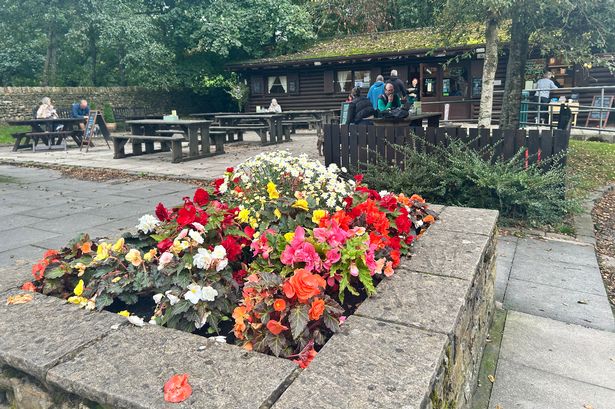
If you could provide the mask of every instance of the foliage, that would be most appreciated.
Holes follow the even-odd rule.
[[[26,132],[30,131],[30,127],[18,126],[0,125],[0,144],[14,144],[14,139],[11,135],[14,133],[22,132]]]
[[[615,144],[601,142],[581,141],[571,140],[567,164],[567,171],[570,175],[575,177],[579,183],[568,187],[574,197],[585,197],[593,190],[615,182]]]
[[[115,117],[113,111],[112,105],[109,103],[105,103],[103,107],[103,118],[106,123],[115,123]]]
[[[462,141],[449,139],[446,147],[434,146],[435,153],[420,153],[406,147],[395,146],[396,150],[403,151],[407,158],[404,170],[382,163],[369,166],[365,176],[368,183],[378,189],[403,190],[420,190],[428,201],[435,203],[493,209],[499,210],[503,218],[512,221],[523,221],[536,226],[558,224],[568,215],[578,210],[578,204],[575,199],[566,197],[566,188],[564,181],[574,185],[574,179],[567,177],[564,169],[556,165],[546,171],[539,165],[525,166],[524,154],[520,152],[508,161],[483,159],[484,152],[475,151]],[[492,156],[491,150],[487,155]]]
[[[375,283],[383,276],[390,277],[413,242],[434,219],[420,197],[374,191],[361,183],[342,179],[338,168],[326,168],[319,162],[291,156],[287,153],[261,154],[237,170],[230,168],[206,190],[198,188],[192,198],[185,197],[183,205],[167,209],[162,203],[156,207],[155,216],[145,214],[139,221],[138,234],[125,236],[114,242],[92,240],[86,235],[81,235],[60,251],[49,250],[33,268],[34,282],[26,283],[22,288],[59,296],[88,309],[127,307],[120,314],[136,325],[145,325],[144,318],[133,312],[152,298],[155,304],[149,322],[189,331],[201,330],[211,334],[224,333],[225,321],[233,320],[233,336],[246,348],[288,357],[305,367],[330,334],[337,332],[350,306],[344,303],[346,296],[368,296],[376,292]]]

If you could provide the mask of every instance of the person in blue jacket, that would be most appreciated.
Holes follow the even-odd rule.
[[[378,75],[374,84],[370,88],[368,92],[367,97],[371,102],[374,109],[378,109],[378,100],[380,95],[384,94],[385,86],[384,82],[384,78],[382,75]]]
[[[90,110],[87,100],[83,99],[78,103],[72,104],[71,113],[71,118],[86,118],[89,116]],[[85,122],[79,124],[80,129],[85,130]]]

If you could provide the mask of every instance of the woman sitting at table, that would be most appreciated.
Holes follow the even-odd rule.
[[[273,98],[269,107],[267,110],[268,112],[273,113],[281,113],[282,111],[282,109],[275,98]]]
[[[51,103],[51,99],[49,97],[45,97],[41,99],[41,104],[38,109],[36,113],[36,118],[41,119],[58,118],[57,112]]]

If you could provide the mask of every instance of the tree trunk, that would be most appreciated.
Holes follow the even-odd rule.
[[[513,14],[510,44],[505,84],[505,90],[503,98],[502,111],[500,121],[500,129],[519,129],[519,112],[521,100],[521,95],[524,84],[525,72],[529,43],[529,34],[528,29],[521,14],[522,5],[517,4],[517,7],[513,8]]]
[[[47,39],[48,43],[44,67],[44,72],[42,84],[44,86],[52,86],[56,85],[57,63],[57,53],[58,43],[57,34],[54,27],[50,27],[47,34]]]
[[[98,86],[97,69],[97,53],[96,38],[97,34],[95,29],[90,28],[88,38],[89,36],[89,51],[91,63],[91,82],[93,86]]]
[[[493,99],[494,81],[497,68],[498,56],[497,32],[499,20],[492,12],[486,20],[486,27],[485,36],[486,40],[485,53],[485,57],[483,69],[480,108],[478,120],[478,127],[489,127],[491,124]]]

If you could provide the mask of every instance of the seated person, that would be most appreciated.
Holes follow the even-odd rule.
[[[83,118],[87,119],[90,113],[90,108],[89,108],[87,100],[83,99],[79,102],[81,103],[76,103],[72,104],[71,115],[72,118]],[[80,129],[85,130],[85,121],[79,124]]]
[[[270,105],[267,110],[268,112],[275,113],[281,113],[282,111],[282,109],[280,105],[278,104],[277,99],[273,98],[271,101]]]
[[[416,101],[420,101],[420,92],[418,84],[418,78],[414,77],[411,82],[411,86],[407,89],[408,93],[408,102],[412,104]]]
[[[50,97],[45,97],[41,99],[41,104],[38,109],[36,113],[36,118],[41,119],[58,118],[57,112],[51,102]]]
[[[381,112],[388,110],[390,110],[401,107],[401,100],[399,96],[395,94],[395,89],[393,83],[387,83],[385,86],[385,93],[381,95],[378,100],[378,111]]]
[[[372,117],[376,113],[371,102],[367,97],[361,95],[361,87],[357,87],[353,89],[353,99],[350,103],[348,115],[348,122],[359,125],[369,125],[373,123],[366,118]]]

